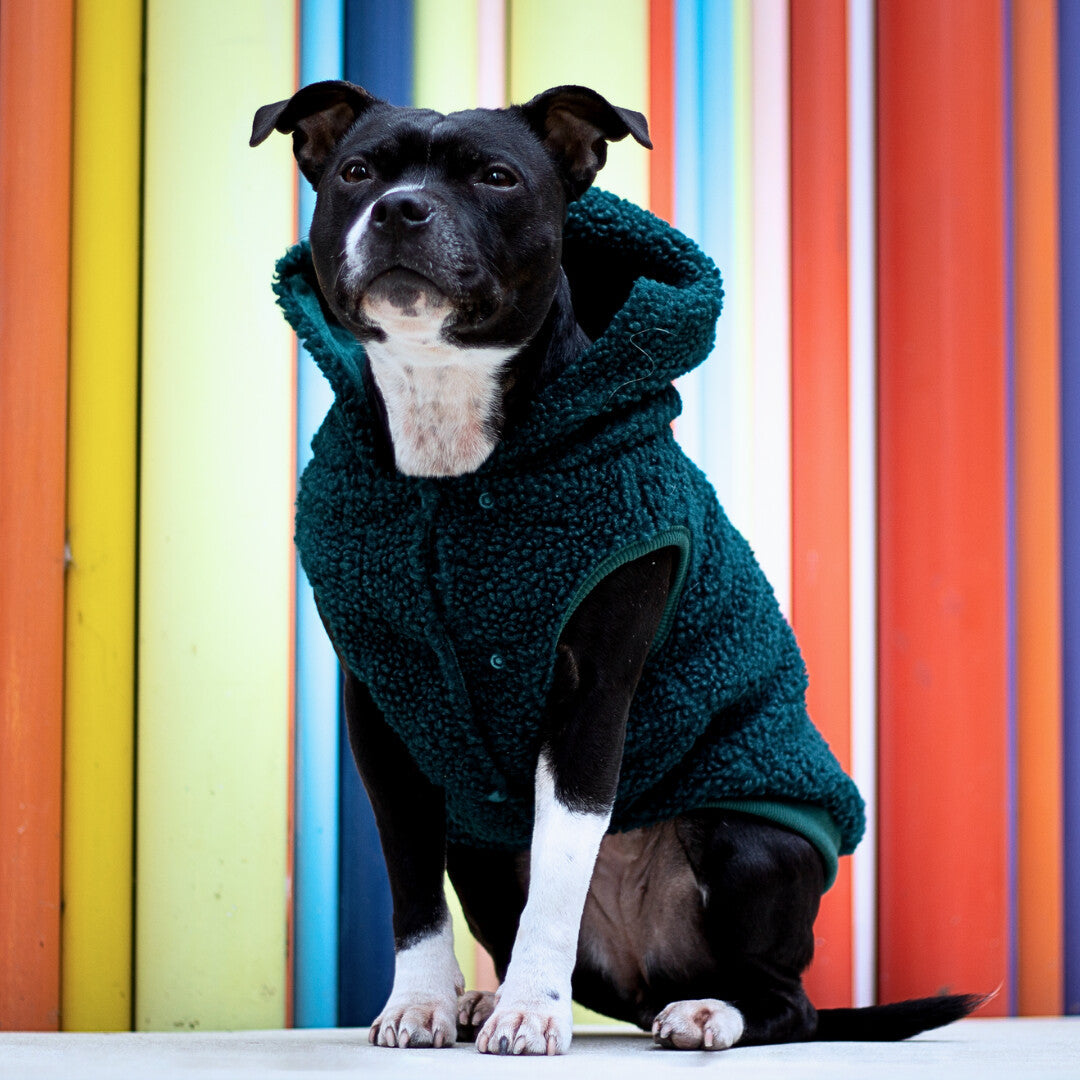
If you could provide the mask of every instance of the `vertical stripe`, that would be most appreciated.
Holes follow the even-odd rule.
[[[1014,192],[1012,101],[1013,93],[1011,0],[1000,0],[1003,35],[1002,69],[1003,73],[1002,101],[1004,156],[1004,186],[1001,210],[1004,225],[1005,407],[1005,513],[1006,539],[1005,562],[1006,599],[1006,784],[1005,806],[1007,837],[1007,945],[1004,993],[1008,1015],[1016,1015],[1018,926],[1016,902],[1017,888],[1017,788],[1016,547],[1016,456],[1015,391],[1016,357],[1015,349]]]
[[[675,152],[674,203],[676,227],[697,241],[701,241],[702,215],[701,157],[704,138],[703,125],[702,0],[679,0],[675,9]],[[698,367],[679,378],[675,383],[683,402],[683,410],[676,422],[675,430],[681,447],[695,463],[704,469],[705,407],[703,370]]]
[[[934,0],[881,0],[879,7],[879,189],[881,770],[880,777],[880,994],[887,1001],[944,989],[991,991],[1006,978],[1008,919],[1006,560],[1005,316],[1002,23],[1000,6],[967,0],[942,6]],[[1003,1012],[1006,1002],[999,997],[987,1010]]]
[[[613,104],[646,113],[648,101],[648,15],[647,0],[593,0],[588,4],[575,0],[509,0],[509,94],[511,102],[521,102],[550,87],[565,84],[581,84],[595,89]],[[648,199],[648,153],[630,137],[609,146],[608,160],[597,181],[597,185],[645,206]]]
[[[854,957],[854,1005],[864,1007],[876,1000],[877,768],[877,604],[876,477],[876,334],[874,6],[872,0],[848,0],[849,96],[849,314],[851,534],[851,656],[852,772],[866,803],[867,832],[853,859]]]
[[[0,549],[0,856],[0,1029],[56,1029],[59,1012],[62,724],[64,628],[65,486],[72,63],[72,5],[69,1],[6,0],[0,8]]]
[[[346,77],[395,105],[413,105],[413,61],[414,35],[413,0],[345,0],[345,37]]]
[[[478,16],[478,105],[487,108],[500,108],[506,104],[506,0],[477,0]]]
[[[752,6],[753,178],[754,267],[753,272],[754,365],[753,416],[753,515],[747,535],[785,613],[790,613],[791,594],[790,419],[790,227],[789,162],[789,25],[787,0],[758,0]]]
[[[674,222],[674,165],[675,113],[674,73],[675,55],[674,40],[675,0],[649,0],[649,103],[647,116],[653,148],[649,158],[649,207],[652,212],[670,222]]]
[[[295,181],[288,141],[273,140],[255,154],[246,146],[253,108],[277,97],[296,80],[295,9],[293,1],[175,4],[152,0],[147,9],[143,352],[140,495],[136,979],[136,1026],[142,1029],[279,1027],[285,1022],[290,682],[294,343],[266,291],[274,262],[295,234]],[[222,109],[222,101],[252,103],[249,109]]]
[[[70,381],[68,408],[68,571],[65,670],[63,919],[62,924],[62,1024],[69,1031],[130,1030],[132,999],[136,490],[143,15],[143,0],[126,0],[106,7],[78,0],[76,12],[73,156]]]
[[[1054,0],[1013,4],[1013,113],[1015,209],[1017,556],[1018,844],[1018,1010],[1023,1015],[1055,1015],[1063,1007],[1063,849],[1062,816],[1061,479],[1059,259],[1057,88],[1057,18]]]
[[[342,725],[340,757],[340,858],[339,867],[340,913],[338,949],[338,1023],[342,1026],[368,1025],[385,1003],[392,984],[394,965],[391,897],[384,861],[371,806],[361,781]],[[411,105],[414,81],[413,58],[414,26],[412,0],[378,3],[373,0],[345,0],[345,78],[398,105]]]
[[[1080,51],[1080,6],[1066,0],[1058,4],[1059,37],[1058,42],[1061,257],[1061,374],[1063,469],[1062,523],[1064,723],[1063,729],[1064,891],[1065,1013],[1080,1014],[1080,64],[1075,63]]]
[[[844,768],[850,770],[850,529],[848,307],[847,45],[845,0],[820,0],[791,6],[791,131],[792,515],[792,620],[810,675],[807,704],[817,726]],[[825,895],[815,927],[816,952],[805,982],[812,1001],[820,1007],[846,1007],[852,1003],[851,866],[845,859],[834,887]]]
[[[478,103],[479,50],[480,38],[477,28],[479,0],[415,0],[414,23],[414,102],[417,106],[435,109],[443,113],[476,107]]]
[[[294,989],[297,1027],[333,1027],[337,1021],[338,860],[339,739],[338,664],[319,617],[309,583],[298,566],[296,577],[296,785]],[[301,0],[300,85],[343,76],[343,0]],[[333,401],[332,391],[308,353],[301,348],[298,355],[297,398],[297,465],[301,471],[309,459],[311,440]],[[309,184],[300,178],[300,235],[308,231],[316,197]]]
[[[739,530],[747,531],[753,519],[754,478],[753,467],[755,330],[754,297],[753,159],[752,30],[751,0],[733,0],[733,102],[734,110],[733,155],[734,187],[734,261],[727,273],[724,317],[733,326],[732,381],[732,490],[727,508],[728,515]]]
[[[733,361],[736,322],[733,317],[746,303],[745,283],[730,273],[735,261],[735,181],[730,165],[735,153],[734,37],[733,10],[730,0],[722,0],[704,5],[700,28],[702,77],[701,174],[701,245],[719,267],[725,283],[724,314],[718,322],[716,344],[712,354],[702,369],[703,427],[702,466],[726,507],[732,504],[734,488],[734,415],[738,404],[735,392],[736,365]]]

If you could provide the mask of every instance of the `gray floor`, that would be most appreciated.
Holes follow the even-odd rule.
[[[653,1080],[706,1068],[725,1080],[859,1080],[882,1077],[957,1080],[1080,1079],[1080,1019],[969,1020],[898,1044],[820,1044],[738,1049],[716,1053],[653,1050],[649,1038],[629,1032],[578,1028],[570,1053],[563,1058],[508,1059],[479,1056],[470,1045],[443,1050],[394,1050],[369,1047],[364,1030],[294,1031],[171,1034],[54,1034],[0,1033],[0,1076],[5,1080],[141,1080],[252,1078],[286,1080],[328,1076],[436,1080],[485,1077],[584,1077],[602,1080]]]

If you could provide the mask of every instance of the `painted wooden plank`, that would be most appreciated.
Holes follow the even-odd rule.
[[[649,209],[669,222],[674,222],[675,73],[675,0],[649,0],[649,104],[647,114],[653,146],[649,159]]]
[[[42,5],[30,0],[13,0],[0,7],[0,358],[0,656],[0,1029],[56,1030],[59,1021],[62,725],[64,628],[65,490],[72,58],[72,3]]]
[[[78,0],[75,13],[75,95],[73,159],[70,375],[68,411],[68,541],[70,553],[66,601],[62,967],[62,1026],[67,1031],[130,1030],[132,1013],[132,983],[136,541],[143,11],[142,0],[123,0],[107,7]]]
[[[752,517],[745,531],[786,615],[790,612],[791,597],[790,288],[789,93],[789,15],[787,0],[757,0],[751,6],[753,145],[753,352]]]
[[[849,89],[848,94],[849,140],[849,313],[851,536],[851,654],[852,774],[866,802],[867,833],[853,858],[854,1004],[862,1007],[876,1001],[877,963],[877,505],[876,478],[877,436],[876,426],[877,400],[875,122],[875,52],[874,0],[848,0]]]
[[[338,951],[338,1023],[343,1026],[368,1025],[386,1002],[393,976],[392,906],[385,866],[371,807],[354,764],[347,738],[342,728],[340,755],[340,861],[339,865],[340,915]],[[414,86],[414,14],[411,0],[380,3],[373,0],[345,0],[345,78],[398,105],[411,105]]]
[[[702,20],[702,0],[680,0],[675,7],[675,115],[674,224],[683,232],[700,243],[702,232],[702,174],[701,157],[704,139],[703,109]],[[682,398],[683,408],[675,424],[675,432],[682,449],[703,470],[705,465],[706,411],[703,369],[699,366],[678,379],[675,384]]]
[[[942,5],[930,0],[882,0],[878,8],[879,187],[881,768],[880,783],[880,995],[888,1001],[947,989],[988,992],[1005,983],[1008,959],[1009,895],[1006,499],[1003,8],[971,0]],[[1009,1008],[1004,994],[986,1007],[998,1015]]]
[[[845,0],[819,0],[816,4],[791,6],[791,226],[792,620],[809,673],[808,707],[812,717],[844,768],[851,769],[850,631],[850,526],[849,399],[847,26]],[[810,998],[818,1007],[846,1007],[852,1004],[852,904],[850,860],[843,860],[836,883],[823,899],[815,927],[815,958],[805,981]]]
[[[247,145],[252,111],[296,83],[296,12],[293,0],[174,4],[153,0],[147,6],[143,352],[140,516],[136,976],[136,1026],[140,1029],[280,1027],[286,1020],[286,933],[292,592],[291,509],[294,471],[293,338],[267,294],[274,262],[295,235],[294,169],[287,140],[272,140],[255,158]],[[251,104],[223,110],[222,101]]]
[[[1062,754],[1061,543],[1059,247],[1057,124],[1057,15],[1054,0],[1038,0],[1012,6],[1015,233],[1017,548],[1018,847],[1018,1011],[1026,1015],[1056,1015],[1063,1007],[1063,911]]]
[[[1063,472],[1063,652],[1064,684],[1063,773],[1065,903],[1064,907],[1065,1013],[1080,1015],[1080,67],[1074,60],[1080,53],[1080,7],[1066,0],[1058,4],[1059,167],[1061,288],[1061,368]]]
[[[479,62],[478,0],[414,0],[414,36],[413,101],[418,106],[432,108],[444,113],[476,107],[478,103]]]
[[[506,103],[506,75],[507,53],[506,28],[506,0],[477,0],[478,59],[477,94],[479,106],[487,108],[502,108]]]
[[[315,606],[312,591],[301,569],[297,566],[296,619],[296,729],[294,881],[295,903],[294,959],[295,1024],[300,1027],[335,1027],[337,1020],[338,980],[339,753],[341,724],[338,688],[338,662]],[[343,76],[343,0],[301,0],[300,85]],[[308,353],[301,348],[298,354],[297,387],[297,465],[300,472],[310,458],[310,442],[332,403],[332,390]],[[299,182],[299,232],[306,236],[314,207],[315,192],[303,178]]]
[[[646,113],[648,105],[648,0],[594,0],[586,5],[577,0],[508,0],[509,94],[511,102],[523,102],[544,89],[562,84],[579,84],[593,88],[614,104]],[[646,206],[648,202],[648,152],[629,138],[610,146],[608,160],[597,181],[598,186]]]

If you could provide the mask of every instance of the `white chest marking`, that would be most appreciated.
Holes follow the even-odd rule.
[[[475,470],[488,458],[498,440],[495,429],[501,394],[500,371],[516,350],[508,348],[463,348],[444,341],[439,332],[451,309],[428,306],[422,297],[416,315],[408,315],[387,303],[365,303],[365,313],[385,331],[386,341],[369,343],[366,348],[372,372],[386,406],[387,419],[398,470],[408,475],[427,477],[461,475]]]

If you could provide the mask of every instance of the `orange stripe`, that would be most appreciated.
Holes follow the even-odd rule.
[[[879,211],[880,892],[880,995],[887,1001],[949,989],[986,993],[1006,982],[1008,940],[1006,462],[1003,7],[978,0],[880,0],[878,7]],[[984,1012],[1005,1013],[1009,995],[1001,994]]]
[[[1028,0],[1013,6],[1013,104],[1015,223],[1017,554],[1018,840],[1018,1011],[1030,1015],[1056,1015],[1064,1009],[1063,928],[1061,561],[1058,274],[1057,47],[1055,0]]]
[[[0,7],[0,993],[0,1029],[56,1030],[59,1017],[59,976],[66,415],[73,21],[71,1],[5,0]]]
[[[793,567],[792,619],[810,674],[808,704],[812,717],[844,767],[850,770],[851,740],[850,666],[850,578],[848,292],[846,0],[817,0],[791,5],[792,405]],[[837,882],[824,899],[815,929],[818,950],[805,982],[813,1003],[827,1008],[852,1004],[852,899],[850,861],[843,861]]]
[[[649,128],[653,147],[649,161],[650,207],[652,212],[670,222],[674,222],[674,152],[675,130],[674,69],[674,0],[649,0]]]

